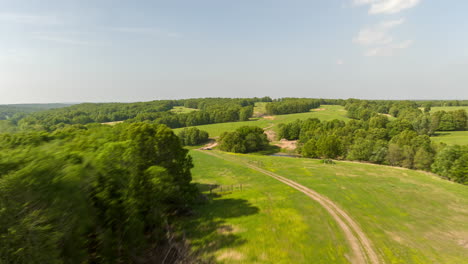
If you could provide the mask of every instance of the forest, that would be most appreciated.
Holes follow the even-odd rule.
[[[73,125],[51,132],[25,132],[14,134],[3,134],[0,138],[0,248],[0,263],[159,263],[167,250],[172,221],[174,217],[190,213],[190,209],[199,192],[191,182],[191,169],[193,165],[187,150],[183,149],[179,138],[165,125],[137,123],[113,126],[95,125]]]

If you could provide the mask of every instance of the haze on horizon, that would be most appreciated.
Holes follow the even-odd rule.
[[[0,0],[0,104],[66,102],[122,102],[199,97],[294,97],[388,99],[468,99],[468,18],[466,14],[468,2],[456,0],[435,1],[421,0],[296,0],[224,1],[216,0],[182,1],[66,0]]]

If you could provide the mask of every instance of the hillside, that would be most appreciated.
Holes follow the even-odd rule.
[[[197,151],[191,151],[195,165],[193,172],[194,181],[203,189],[207,190],[207,184],[218,184],[226,186],[242,184],[244,189],[221,194],[206,205],[200,205],[196,210],[198,214],[187,223],[189,241],[206,257],[212,257],[224,263],[347,263],[352,254],[352,249],[346,241],[343,232],[327,211],[316,202],[300,192],[258,171],[245,167],[250,164],[288,178],[313,190],[330,199],[353,218],[372,242],[382,262],[389,263],[462,263],[468,256],[468,196],[467,187],[449,182],[423,172],[390,167],[348,162],[338,162],[332,165],[323,164],[318,160],[248,155],[229,154],[215,151],[216,157]],[[199,225],[195,230],[189,227]]]
[[[317,118],[324,121],[336,119],[343,120],[350,120],[346,115],[346,110],[341,105],[323,105],[318,109],[312,109],[310,112],[293,114],[281,115],[267,116],[262,113],[264,110],[264,103],[257,103],[254,112],[261,117],[252,118],[251,121],[222,123],[205,125],[194,126],[209,133],[210,137],[217,137],[227,131],[232,131],[240,127],[248,125],[251,126],[258,126],[263,128],[268,127],[274,131],[278,124],[285,123],[289,123],[299,119],[300,120],[304,120],[310,118]],[[181,130],[181,128],[173,130],[177,133]]]

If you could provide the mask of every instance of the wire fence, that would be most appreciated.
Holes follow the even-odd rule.
[[[225,185],[221,185],[213,184],[208,186],[210,195],[211,194],[216,193],[232,192],[237,191],[242,191],[245,187],[245,185],[241,184]]]

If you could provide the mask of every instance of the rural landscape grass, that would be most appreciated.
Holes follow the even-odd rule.
[[[468,131],[447,131],[445,132],[438,132],[437,131],[436,136],[431,137],[432,141],[437,142],[442,142],[449,145],[464,145],[468,144]]]
[[[439,111],[453,111],[462,109],[468,111],[468,106],[447,106],[443,107],[431,107],[431,113]]]
[[[310,118],[317,118],[324,121],[336,119],[343,120],[350,120],[346,115],[346,111],[343,106],[335,105],[323,105],[318,109],[312,109],[310,112],[284,115],[269,116],[257,118],[253,118],[251,121],[222,123],[205,125],[195,126],[200,129],[208,132],[210,137],[218,137],[224,132],[229,131],[233,131],[238,128],[244,126],[258,126],[264,128],[271,127],[274,131],[278,124],[292,122],[298,119],[303,120]],[[259,106],[258,102],[253,112],[260,113],[264,110],[264,106],[261,102]],[[177,134],[182,129],[174,129]]]
[[[200,129],[208,132],[210,137],[213,138],[219,137],[224,132],[233,131],[242,126],[258,126],[264,128],[268,128],[276,131],[279,124],[292,122],[296,120],[304,120],[310,118],[317,118],[323,121],[327,121],[335,119],[346,121],[350,120],[346,115],[346,111],[343,106],[337,105],[323,105],[318,109],[313,109],[307,113],[290,114],[286,115],[265,116],[265,103],[260,102],[256,104],[254,111],[254,116],[258,116],[250,121],[221,123],[205,125],[195,126]],[[468,131],[450,131],[448,132],[440,132],[430,138],[437,143],[444,143],[450,145],[460,144],[458,145],[468,144]],[[468,110],[468,107],[433,107],[431,111],[437,111],[441,110],[448,111],[453,111],[459,109],[464,109]],[[182,107],[174,107],[175,111],[184,111],[189,112],[193,109]],[[179,132],[184,128],[177,128],[179,129],[174,129],[175,133]],[[388,117],[392,120],[395,117]]]
[[[342,234],[330,217],[318,204],[301,193],[265,175],[246,168],[244,163],[250,163],[293,180],[320,193],[331,199],[354,218],[372,241],[380,256],[387,263],[461,263],[468,258],[468,193],[466,187],[443,180],[428,173],[404,169],[349,162],[338,162],[334,164],[322,164],[319,160],[234,154],[215,152],[226,159],[219,159],[198,151],[191,151],[195,164],[201,164],[193,170],[194,181],[202,186],[206,184],[243,184],[244,189],[216,197],[209,203],[198,207],[200,218],[195,217],[191,221],[208,225],[206,230],[193,229],[187,234],[195,246],[207,257],[211,256],[224,263],[292,263],[338,263],[347,262],[345,257],[349,249],[342,243],[337,246],[336,241],[342,239]],[[202,248],[211,240],[213,247]],[[312,249],[304,251],[304,245]],[[231,206],[237,202],[240,207]],[[226,233],[223,229],[234,230]]]
[[[221,263],[348,263],[345,257],[349,250],[336,224],[323,208],[299,192],[271,178],[237,163],[223,160],[197,151],[190,151],[196,165],[192,172],[194,181],[207,194],[207,184],[216,184],[226,186],[242,184],[242,191],[238,190],[225,193],[207,202],[196,207],[195,211],[196,216],[183,223],[186,234],[195,250],[206,258],[212,258]]]
[[[169,110],[174,113],[181,114],[190,113],[195,111],[199,111],[199,109],[189,108],[182,106],[177,106],[173,107],[173,109]]]

